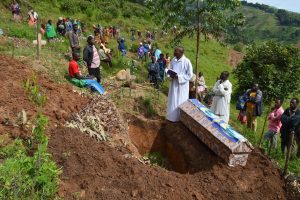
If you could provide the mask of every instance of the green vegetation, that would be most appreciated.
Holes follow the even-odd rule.
[[[24,88],[27,93],[28,93],[29,97],[30,100],[38,105],[38,106],[43,107],[45,104],[47,99],[46,96],[43,95],[40,88],[37,84],[37,79],[36,75],[33,75],[31,79],[27,79],[23,84],[24,84]]]
[[[143,160],[146,161],[150,162],[151,165],[155,166],[159,166],[165,168],[167,167],[167,161],[166,159],[161,152],[148,152],[150,153],[146,153],[143,157]]]
[[[269,102],[275,99],[275,98],[286,99],[292,94],[295,94],[299,89],[300,81],[298,77],[300,76],[300,52],[298,48],[291,46],[287,46],[281,45],[271,42],[258,46],[254,45],[249,47],[242,63],[238,65],[236,69],[233,71],[238,81],[236,90],[237,90],[239,94],[243,94],[249,87],[254,80],[260,85],[260,89],[264,92],[264,97],[265,103]]]
[[[293,44],[298,44],[300,41],[300,29],[298,25],[293,22],[296,20],[288,21],[292,19],[290,18],[295,18],[300,21],[300,14],[290,12],[283,10],[278,10],[274,8],[268,6],[263,10],[259,5],[261,4],[254,4],[256,6],[251,6],[252,4],[243,4],[245,5],[238,10],[245,15],[245,22],[244,26],[240,27],[236,27],[229,29],[230,35],[232,35],[228,38],[228,42],[233,43],[242,42],[246,44],[250,44],[254,42],[263,42],[271,40],[282,43]]]
[[[59,179],[60,171],[52,159],[51,155],[47,152],[48,140],[47,136],[45,134],[45,130],[49,119],[39,112],[32,129],[32,136],[27,142],[17,139],[10,144],[0,149],[0,157],[3,161],[0,165],[0,199],[54,199],[58,191]],[[31,80],[24,81],[24,88],[28,93],[30,101],[31,99],[40,109],[45,104],[46,98],[41,93],[37,84],[36,78],[34,75]]]
[[[54,199],[58,190],[59,176],[60,172],[47,150],[48,139],[44,134],[44,128],[47,122],[47,118],[43,115],[39,115],[36,122],[36,126],[33,130],[34,134],[32,140],[37,145],[37,149],[31,157],[28,151],[35,150],[32,148],[26,147],[21,140],[17,139],[11,144],[5,147],[0,150],[0,157],[4,160],[0,167],[0,183],[1,187],[0,192],[0,199]]]

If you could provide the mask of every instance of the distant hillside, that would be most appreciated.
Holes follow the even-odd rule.
[[[228,40],[232,43],[241,42],[246,43],[261,42],[269,40],[273,40],[279,42],[293,44],[298,44],[300,41],[300,14],[280,9],[275,8],[267,5],[261,4],[255,3],[257,4],[249,3],[242,1],[243,7],[241,7],[239,11],[245,15],[246,21],[244,26],[237,29],[233,27],[230,31],[232,37]]]

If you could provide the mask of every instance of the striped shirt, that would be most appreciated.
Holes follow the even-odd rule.
[[[91,66],[91,68],[98,68],[100,65],[100,60],[98,52],[95,46],[93,44],[93,60]]]

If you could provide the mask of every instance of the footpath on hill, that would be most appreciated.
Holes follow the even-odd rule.
[[[94,99],[76,93],[70,85],[56,84],[43,75],[38,75],[38,82],[48,99],[43,113],[51,119],[48,129],[49,139],[49,150],[57,164],[62,167],[61,182],[58,196],[67,199],[172,199],[250,199],[287,199],[284,189],[284,182],[277,167],[257,149],[252,152],[245,167],[230,168],[212,152],[181,124],[170,124],[158,119],[151,120],[141,116],[121,115],[115,107],[109,97]],[[15,125],[19,114],[23,109],[26,113],[29,122],[36,112],[33,104],[26,95],[21,81],[31,77],[33,72],[29,67],[10,57],[0,55],[0,78],[1,90],[0,97],[0,133],[7,133],[13,139],[17,137],[25,138],[32,133],[28,127]],[[80,119],[95,115],[93,119],[100,123],[104,131],[111,139],[105,142],[92,138],[89,130],[97,131],[94,126],[89,126]],[[160,151],[165,155],[167,162],[164,168],[145,164],[141,158],[144,154],[152,151]],[[69,123],[77,125],[75,129],[65,127]],[[104,118],[101,114],[109,117]]]

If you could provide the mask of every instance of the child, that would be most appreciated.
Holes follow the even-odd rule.
[[[277,133],[279,132],[282,125],[281,120],[282,114],[284,113],[284,109],[282,107],[282,100],[278,99],[275,100],[275,105],[268,117],[269,122],[268,131],[264,136],[265,140],[270,141],[270,147],[269,152],[270,154],[270,149],[276,147],[277,143]]]

